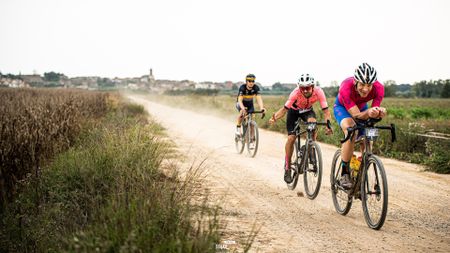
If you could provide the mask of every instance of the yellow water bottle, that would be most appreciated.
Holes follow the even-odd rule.
[[[350,166],[352,173],[352,177],[355,178],[356,178],[359,171],[360,166],[361,162],[357,159],[356,155],[352,155],[351,161],[350,162]]]

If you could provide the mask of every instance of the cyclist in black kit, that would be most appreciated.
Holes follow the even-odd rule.
[[[236,104],[236,108],[239,112],[239,115],[237,121],[236,135],[240,135],[240,130],[242,119],[246,112],[254,112],[253,98],[255,98],[261,111],[265,111],[266,110],[263,105],[263,101],[260,93],[260,89],[255,83],[255,74],[248,74],[246,77],[246,83],[240,86]]]

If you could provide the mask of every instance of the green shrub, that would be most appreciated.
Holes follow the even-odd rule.
[[[430,138],[426,143],[426,148],[428,156],[426,162],[429,167],[429,170],[440,173],[444,173],[449,174],[450,172],[450,152],[449,154],[450,146],[450,140],[443,141],[439,141],[435,139]]]
[[[406,115],[406,111],[402,108],[388,108],[388,115],[391,116],[396,119],[404,119]]]
[[[427,119],[432,117],[433,113],[432,114],[432,109],[428,108],[418,107],[411,109],[411,117],[415,119],[423,118],[427,118]]]

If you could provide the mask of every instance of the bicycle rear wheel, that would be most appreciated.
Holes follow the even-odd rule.
[[[256,154],[258,149],[259,139],[258,127],[256,122],[255,121],[251,121],[250,123],[251,127],[250,129],[247,129],[248,133],[247,134],[248,138],[247,147],[248,155],[249,153],[250,157],[254,157]],[[252,134],[251,128],[254,128],[253,129],[253,137]]]
[[[313,142],[309,147],[310,151],[304,154],[308,154],[308,158],[304,166],[304,182],[305,192],[308,198],[312,199],[316,198],[320,190],[321,183],[322,177],[322,155],[320,147],[317,143]]]
[[[287,186],[289,190],[294,190],[296,187],[298,182],[300,162],[301,162],[302,156],[299,151],[299,147],[298,140],[296,140],[294,146],[295,148],[291,158],[291,176],[293,179],[293,181],[291,183],[287,183]],[[300,148],[304,149],[304,146]]]
[[[235,136],[235,142],[236,150],[240,155],[243,151],[245,146],[245,135],[247,131],[246,130],[246,126],[244,125],[242,125],[241,129],[240,127],[240,132],[239,136]]]
[[[342,188],[339,184],[339,181],[341,173],[341,151],[339,148],[336,152],[333,158],[330,176],[331,191],[332,195],[333,202],[335,209],[338,213],[342,215],[346,215],[350,211],[352,204],[352,199]]]
[[[376,230],[380,229],[383,225],[387,214],[388,200],[388,188],[386,175],[383,164],[376,156],[373,155],[368,158],[366,168],[363,172],[361,187],[361,193],[362,205],[366,222],[369,227]]]

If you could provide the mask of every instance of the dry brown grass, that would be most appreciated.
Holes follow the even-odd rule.
[[[0,89],[0,193],[0,210],[12,197],[16,191],[16,185],[20,180],[33,175],[38,177],[42,163],[57,153],[68,148],[74,141],[82,126],[89,119],[93,119],[105,114],[107,110],[107,93],[101,93],[76,90],[17,89]]]

